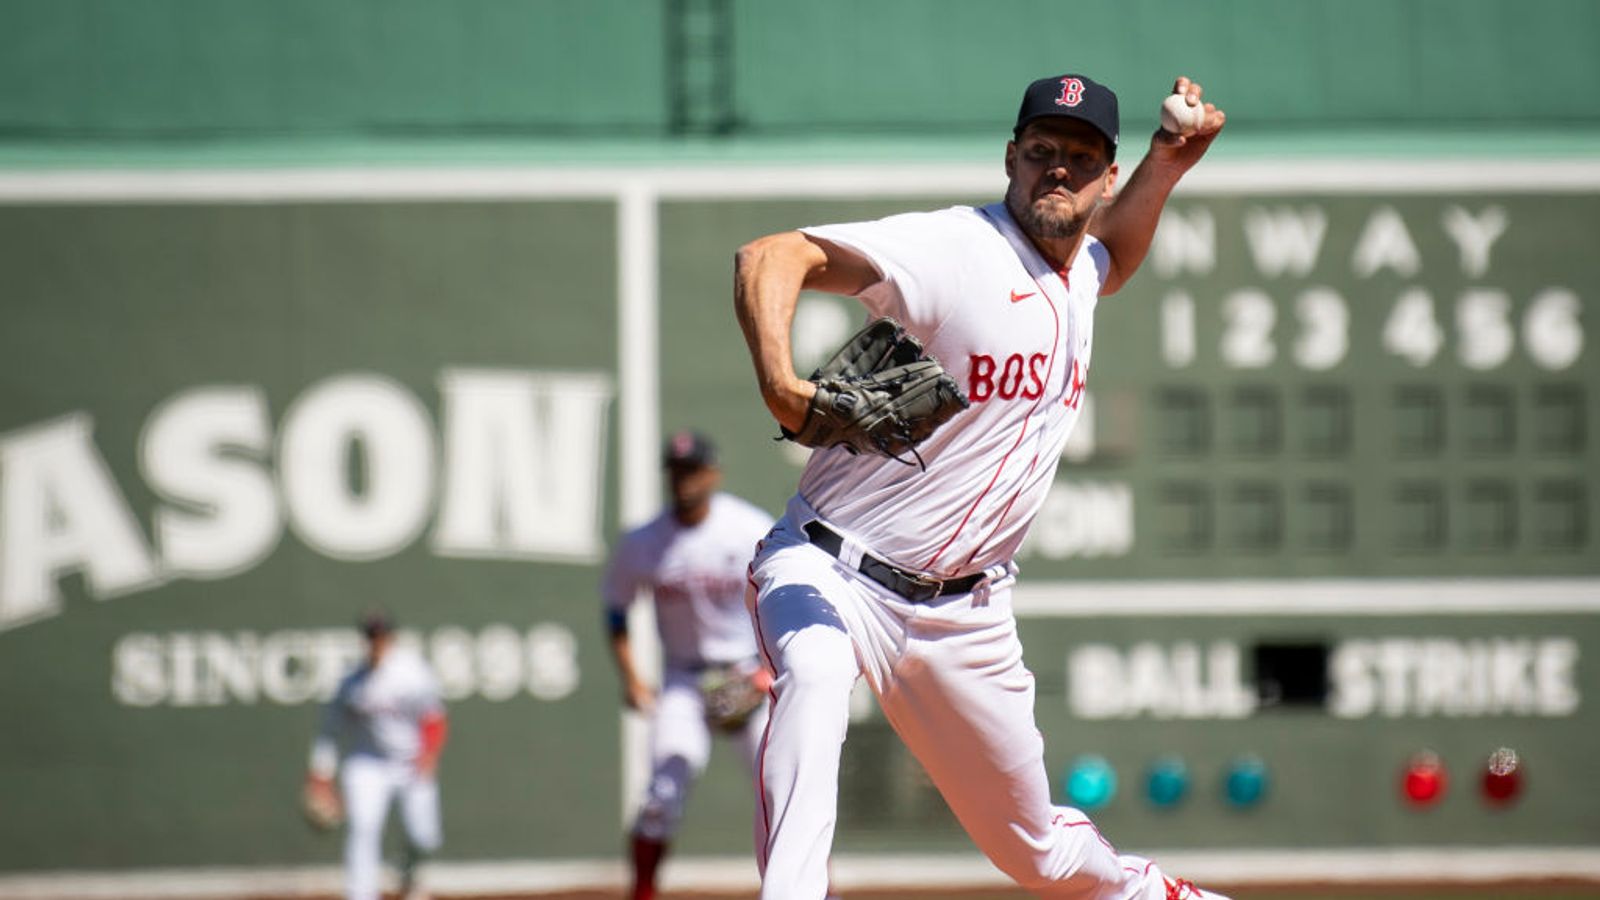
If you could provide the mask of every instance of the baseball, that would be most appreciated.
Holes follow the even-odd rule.
[[[1188,104],[1185,95],[1175,93],[1167,96],[1162,103],[1160,113],[1160,126],[1166,131],[1185,136],[1193,134],[1199,130],[1205,119],[1204,104],[1192,106]]]

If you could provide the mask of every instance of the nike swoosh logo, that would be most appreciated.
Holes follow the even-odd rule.
[[[1019,294],[1013,290],[1010,293],[1010,302],[1015,303],[1027,298],[1033,296],[1035,292],[1031,292]]]

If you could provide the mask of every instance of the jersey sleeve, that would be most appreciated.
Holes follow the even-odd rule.
[[[947,307],[959,294],[962,225],[954,209],[934,212],[908,213],[870,221],[801,228],[801,232],[842,246],[864,256],[883,278],[857,296],[874,316],[890,316],[925,334],[935,329],[948,313]]]
[[[604,612],[613,620],[626,614],[644,583],[645,577],[639,562],[641,543],[639,532],[631,532],[624,535],[606,564],[601,580],[600,591]]]

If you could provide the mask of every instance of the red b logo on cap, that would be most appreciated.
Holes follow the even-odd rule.
[[[1056,105],[1071,107],[1077,106],[1083,98],[1084,86],[1080,79],[1071,77],[1061,79],[1062,93],[1055,101]]]

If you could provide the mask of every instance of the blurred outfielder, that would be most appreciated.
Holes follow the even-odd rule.
[[[613,655],[623,683],[624,703],[651,716],[651,774],[647,793],[632,830],[633,899],[649,900],[655,896],[657,870],[681,821],[688,794],[709,759],[713,728],[735,738],[747,763],[752,765],[766,719],[767,673],[760,663],[744,594],[748,565],[758,541],[773,523],[770,515],[743,500],[718,491],[722,477],[711,441],[694,432],[680,432],[667,440],[663,457],[670,485],[671,505],[649,522],[623,535],[606,567],[602,589]],[[641,589],[651,593],[664,661],[659,696],[635,665],[627,628],[627,612]]]
[[[314,825],[334,828],[342,819],[347,828],[345,851],[347,900],[377,900],[380,896],[381,844],[384,823],[391,801],[399,800],[406,842],[401,868],[402,896],[409,900],[424,898],[419,869],[422,859],[442,844],[436,769],[447,733],[446,717],[435,678],[423,659],[408,649],[395,646],[394,623],[383,614],[371,614],[361,622],[367,644],[367,658],[341,682],[335,695],[324,707],[321,726],[312,747],[305,796],[305,812]],[[337,772],[342,790],[336,793],[333,780]]]

